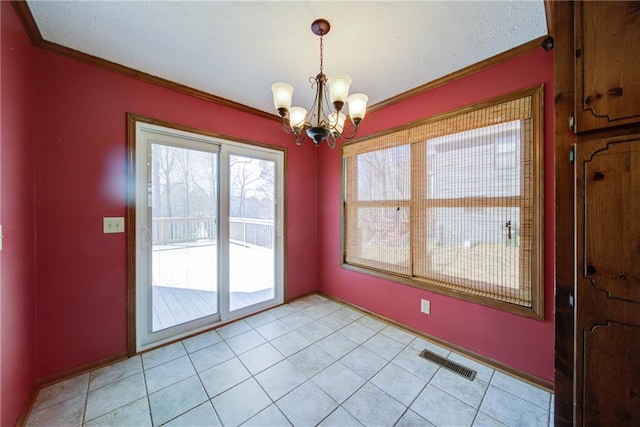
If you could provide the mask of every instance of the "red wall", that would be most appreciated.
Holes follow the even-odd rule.
[[[35,133],[33,129],[34,119],[34,64],[35,52],[10,2],[1,2],[1,74],[0,189],[0,222],[3,226],[3,247],[0,253],[0,282],[1,286],[0,309],[1,340],[0,361],[0,391],[1,411],[0,426],[11,426],[15,424],[37,377],[36,354],[36,319],[34,201],[34,171],[33,162]]]
[[[541,321],[509,313],[340,268],[340,181],[341,169],[340,150],[322,149],[318,158],[319,182],[319,287],[322,292],[342,299],[429,334],[545,380],[553,381],[554,336],[553,323],[554,268],[553,131],[553,54],[540,48],[535,51],[372,113],[364,121],[359,135],[363,136],[414,121],[463,106],[543,83],[545,84],[545,156],[544,163],[545,198],[544,221],[545,251],[544,255],[545,299],[545,320]],[[431,301],[431,316],[423,315],[419,310],[421,297]]]
[[[251,140],[289,148],[286,181],[287,209],[287,252],[292,261],[286,263],[286,298],[292,298],[317,290],[317,238],[316,149],[312,144],[296,147],[289,136],[283,133],[278,122],[243,113],[108,71],[47,51],[38,51],[36,81],[37,88],[36,205],[38,296],[38,375],[44,377],[127,351],[126,239],[124,234],[102,234],[102,216],[125,216],[126,112],[133,113]],[[267,87],[264,93],[255,95],[270,97]]]

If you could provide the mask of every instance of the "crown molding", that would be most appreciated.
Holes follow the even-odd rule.
[[[21,20],[29,38],[34,46],[38,47],[43,41],[42,36],[32,15],[30,9],[25,0],[16,0],[11,2],[12,3],[20,19]]]
[[[375,104],[368,108],[367,113],[375,111],[403,101],[410,98],[468,76],[519,56],[540,48],[542,43],[548,37],[545,35],[484,60],[466,67],[437,79],[397,95]]]
[[[44,40],[39,30],[28,5],[25,0],[13,0],[12,2],[32,43],[36,47],[55,52],[91,64],[100,68],[122,74],[156,85],[246,113],[271,120],[278,121],[282,120],[278,116],[222,97],[159,77],[69,48],[62,45]],[[372,105],[368,107],[368,113],[376,111],[452,82],[500,63],[540,48],[542,42],[547,36],[545,35],[487,59],[387,99]],[[546,2],[544,9],[548,9]]]
[[[280,121],[278,116],[222,97],[159,77],[110,61],[90,55],[74,49],[63,46],[59,44],[44,40],[39,30],[28,5],[25,0],[14,0],[12,2],[32,43],[35,47],[54,52],[88,63],[100,68],[122,74],[162,87],[243,112],[271,120]]]

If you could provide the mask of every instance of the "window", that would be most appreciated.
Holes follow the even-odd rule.
[[[542,318],[543,291],[542,258],[542,86],[411,124],[406,127],[343,146],[344,208],[343,262],[345,266],[406,283],[526,315]]]

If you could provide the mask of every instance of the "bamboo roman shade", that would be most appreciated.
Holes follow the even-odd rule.
[[[514,96],[429,119],[404,128],[343,147],[344,175],[344,264],[398,276],[403,281],[484,302],[512,305],[540,312],[541,279],[540,256],[541,217],[540,213],[541,187],[540,122],[540,87]]]

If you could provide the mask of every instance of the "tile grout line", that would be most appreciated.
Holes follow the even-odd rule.
[[[507,390],[500,386],[489,383],[489,385],[492,385],[503,392],[508,394],[521,400],[527,403],[528,403],[536,408],[544,411],[549,413],[551,411],[547,409],[546,409],[526,398],[515,394],[508,390]],[[549,399],[550,397],[552,393],[551,393],[544,391],[544,392],[549,394]],[[509,378],[516,379],[514,378],[509,376]]]
[[[84,401],[82,417],[81,422],[81,426],[85,424],[85,420],[87,407],[88,403],[88,395],[90,390],[91,378],[93,371],[92,371],[88,373],[88,377],[85,395],[85,401]]]
[[[346,402],[365,386],[369,383],[380,390],[392,399],[397,402],[404,406],[403,402],[398,402],[394,397],[389,395],[386,391],[381,389],[370,381],[381,371],[392,362],[393,359],[387,361],[387,360],[381,357],[381,358],[387,362],[373,375],[368,379],[364,378],[357,372],[353,371],[348,365],[344,365],[359,376],[365,381],[362,385],[355,390],[341,403],[335,402],[339,405],[319,422],[320,423],[325,420],[339,408],[341,408],[346,412],[352,416],[360,423],[360,421],[347,409],[342,406]],[[376,331],[366,326],[361,324],[362,326],[372,330],[375,334],[360,344],[356,342],[357,346],[350,351],[345,354],[341,357],[337,359],[331,364],[315,375],[311,378],[308,379],[311,380],[322,372],[329,367],[335,364],[341,360],[348,355],[352,353],[357,349],[362,347],[368,341],[380,333],[384,328],[381,330],[376,332]],[[352,321],[343,327],[333,332],[329,336],[335,333],[339,333],[340,330],[349,325],[353,323],[357,322],[358,319]],[[400,354],[408,345],[403,344],[404,346],[402,350],[395,355]],[[402,414],[396,421],[396,423],[402,418]],[[363,347],[366,351],[372,351],[370,350]],[[345,338],[350,339],[350,338],[343,335]],[[373,354],[377,356],[374,352],[370,352]],[[404,414],[408,408],[402,413]],[[391,336],[387,338],[392,339]],[[324,392],[324,390],[320,389]],[[315,343],[311,344],[314,345]]]
[[[277,401],[272,398],[255,376],[267,370],[281,362],[285,360],[288,360],[289,356],[284,355],[279,349],[271,344],[272,340],[265,337],[255,328],[253,329],[261,336],[267,340],[266,343],[270,344],[280,354],[284,357],[284,359],[266,368],[259,372],[254,375],[249,369],[245,367],[251,375],[251,379],[255,381],[271,402],[271,404],[246,420],[242,423],[243,425],[252,419],[256,417],[261,413],[268,409],[270,406],[274,405],[280,414],[293,426],[294,425],[284,412],[280,408],[277,404]],[[273,322],[266,323],[272,323],[276,321],[282,321],[281,319],[288,316],[284,316],[280,318],[276,318]],[[280,400],[298,387],[295,387],[294,389],[279,398],[278,401]],[[276,339],[296,329],[287,332],[286,333],[272,339]],[[289,315],[297,314],[301,312],[299,310]],[[241,359],[240,362],[244,365]],[[258,327],[264,326],[263,324]]]
[[[205,392],[207,399],[203,402],[183,412],[178,414],[174,417],[166,421],[163,425],[164,425],[174,420],[196,408],[200,406],[204,403],[208,401],[210,402],[209,396],[207,391],[192,361],[190,355],[185,346],[183,340],[180,341],[186,353],[186,356],[191,364],[194,370],[195,374],[182,379],[161,389],[155,391],[154,393],[158,392],[161,390],[168,388],[188,379],[195,377],[197,377]],[[213,409],[217,417],[217,413],[214,407]],[[178,360],[178,358],[170,360]],[[171,362],[169,361],[164,363]],[[213,403],[211,406],[213,407]]]
[[[58,402],[43,407],[36,410],[31,409],[26,418],[26,422],[30,418],[32,414],[35,414],[53,407],[64,403],[76,398],[81,397],[84,393],[85,397],[85,402],[83,406],[83,419],[84,417],[84,408],[86,404],[87,391],[83,392],[79,392],[64,399]],[[89,373],[88,373],[81,374],[76,376],[44,388],[45,389],[52,386],[55,386],[55,384],[59,384],[68,380],[78,378]],[[34,402],[34,407],[35,407],[41,392],[44,389],[39,389]]]
[[[259,411],[258,412],[242,422],[241,425],[252,419],[272,405],[275,405],[275,402],[255,377],[255,376],[249,369],[241,359],[239,354],[235,354],[237,355],[235,356],[245,369],[246,369],[248,373],[249,371],[250,377],[239,383],[227,390],[219,394],[221,394],[232,389],[238,385],[239,385],[247,381],[252,380],[256,383],[271,402],[268,406]],[[259,345],[259,346],[249,350],[241,354],[244,354],[254,349],[259,347],[264,344]],[[265,371],[275,364],[266,368],[259,372],[258,373],[258,374]],[[262,336],[259,332],[252,327],[255,332]],[[267,344],[270,344],[270,341],[266,341]],[[278,350],[276,347],[276,351],[281,354]],[[212,403],[212,407],[213,405],[215,411],[215,407]],[[285,414],[282,415],[286,418]],[[233,353],[233,348],[232,351]]]
[[[333,330],[330,334],[319,339],[302,348],[288,356],[285,355],[279,350],[274,345],[274,348],[285,358],[282,360],[287,360],[298,370],[303,374],[306,378],[305,381],[298,385],[288,392],[281,396],[275,402],[266,392],[258,380],[254,379],[272,401],[272,404],[276,406],[278,410],[285,418],[288,422],[294,425],[288,417],[282,412],[277,404],[277,402],[283,399],[290,394],[301,387],[308,382],[312,382],[316,386],[330,399],[337,404],[336,408],[335,408],[328,414],[320,420],[317,424],[321,423],[334,413],[337,409],[342,407],[342,403],[337,402],[335,399],[327,394],[325,390],[318,386],[313,379],[323,371],[331,366],[335,364],[341,359],[353,351],[361,345],[357,346],[349,352],[344,355],[340,358],[336,358],[333,362],[328,365],[321,371],[310,377],[307,377],[307,375],[296,366],[293,362],[289,361],[289,358],[307,349],[316,344],[323,339],[335,333],[338,333],[339,329],[337,330]],[[338,311],[339,310],[335,310],[320,317],[312,320],[304,324],[306,325],[315,321],[319,321],[323,318],[328,316]],[[306,308],[281,318],[276,319],[282,321],[283,318],[293,315],[301,314]],[[276,339],[289,333],[297,330],[300,328],[295,328],[277,337],[272,338]],[[366,379],[364,384],[353,392],[345,401],[347,400],[367,383]],[[263,372],[269,369],[271,367],[276,365],[270,366],[259,372]],[[356,321],[349,319],[350,321],[345,327]],[[248,421],[258,415],[261,411],[246,421]],[[273,346],[271,343],[272,339],[266,342]],[[342,409],[349,413],[346,409]],[[307,338],[303,335],[302,335],[305,339]],[[259,334],[261,333],[256,330]],[[301,325],[301,327],[305,325]],[[267,338],[263,336],[265,339]],[[283,361],[277,362],[279,363]]]
[[[147,400],[149,408],[149,414],[153,426],[153,415],[151,410],[150,401],[150,395],[159,392],[186,380],[198,375],[198,374],[194,367],[195,374],[179,380],[173,383],[154,391],[153,393],[149,393],[149,391],[146,382],[146,371],[147,370],[143,369],[143,379],[145,384],[145,388]],[[149,368],[149,369],[153,369],[168,363],[172,362],[186,356],[180,356]],[[179,414],[163,423],[163,425],[181,416],[195,408],[191,408],[184,412]],[[191,360],[184,344],[180,341],[192,366],[194,365]],[[205,391],[206,394],[206,388]]]
[[[182,339],[181,342],[182,342],[190,362],[203,389],[207,398],[206,402],[210,404],[215,415],[221,423],[221,419],[212,401],[213,398],[209,396],[208,390],[204,384],[200,375],[191,358],[191,354],[209,347],[211,347],[221,342],[224,342],[224,339],[220,335],[216,333],[216,335],[220,337],[221,341],[214,343],[209,346],[205,346],[190,353],[186,348]],[[196,408],[203,404],[201,404],[193,408],[192,408],[185,412],[186,413]],[[173,419],[177,418],[183,414],[181,414]]]
[[[302,384],[300,384],[282,396],[275,400],[269,395],[260,382],[259,382],[252,373],[252,377],[262,390],[268,396],[272,403],[289,423],[293,426],[295,425],[280,408],[277,404],[277,401],[279,401],[307,382],[311,380],[311,378],[307,378]],[[282,361],[287,360],[306,377],[306,375],[294,364],[288,360],[290,357],[300,352],[314,344],[313,342],[309,345],[288,356],[284,355],[279,349],[271,344],[271,338],[266,341],[279,352],[284,358],[284,359],[264,369],[257,374],[264,372]],[[282,318],[301,313],[304,310],[297,310],[295,313],[276,319],[282,322]],[[298,329],[296,328],[272,339],[276,339]],[[264,409],[245,421],[243,424],[252,419],[267,408]],[[262,336],[262,335],[256,328],[256,332]],[[291,325],[285,324],[289,327]],[[263,336],[266,340],[268,338]]]
[[[495,374],[495,370],[493,370],[491,376],[491,377],[487,382],[487,386],[478,405],[478,407],[472,423],[473,426],[473,424],[477,418],[478,414],[481,412],[480,409],[484,400],[485,399],[491,385],[491,382]],[[485,415],[487,414],[482,413]],[[493,420],[493,417],[489,417],[492,418]]]
[[[145,389],[145,394],[147,403],[147,407],[151,424],[152,427],[155,427],[152,410],[151,409],[150,395],[148,391],[147,383],[146,378],[146,370],[144,367],[144,362],[141,354],[140,357],[140,362],[142,371],[142,375]]]
[[[410,410],[412,410],[411,407],[416,401],[427,387],[430,383],[433,378],[434,378],[441,368],[442,367],[437,367],[436,372],[435,370],[433,374],[430,378],[420,390],[413,399],[409,405],[407,405],[407,409],[403,412],[402,416],[398,419],[394,425],[398,423],[406,413]],[[416,413],[417,415],[426,421],[429,422],[429,421],[425,419],[422,415]],[[414,375],[413,374],[407,371],[402,367],[398,366],[401,370],[402,369],[412,375]],[[408,343],[407,348],[409,345]],[[415,376],[418,378],[420,377]]]
[[[257,416],[271,406],[275,405],[278,410],[285,418],[289,422],[293,425],[286,415],[279,408],[274,400],[255,377],[258,374],[267,370],[281,361],[262,370],[254,375],[248,368],[244,362],[240,359],[240,355],[244,354],[265,344],[270,344],[278,353],[284,357],[283,361],[289,358],[281,353],[276,347],[271,344],[271,340],[268,339],[257,330],[258,327],[261,327],[276,321],[281,321],[281,318],[277,318],[274,314],[274,319],[271,321],[255,327],[248,322],[246,322],[250,327],[255,332],[266,341],[266,342],[248,350],[240,354],[237,353],[229,346],[234,356],[242,365],[251,376],[230,388],[218,394],[218,396],[251,379],[256,383],[271,402],[268,406],[262,409],[247,419],[243,421],[241,425],[246,423]],[[233,338],[249,331],[246,331],[229,338]],[[215,411],[215,405],[211,402],[214,409],[217,416],[217,411]],[[228,345],[225,338],[222,337],[223,341]],[[218,415],[218,419],[222,422],[222,421]],[[211,396],[210,401],[214,398]],[[273,338],[275,339],[280,336]]]

